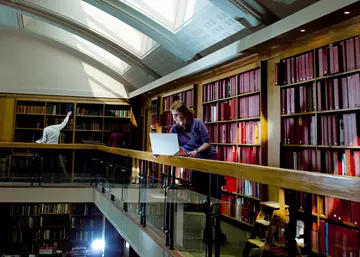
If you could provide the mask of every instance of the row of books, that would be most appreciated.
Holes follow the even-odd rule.
[[[226,177],[226,183],[222,188],[222,192],[237,193],[242,195],[249,196],[255,198],[261,199],[263,193],[261,188],[261,184],[254,182],[246,180],[232,178],[230,177]]]
[[[100,227],[102,226],[102,221],[101,219],[85,218],[72,217],[71,220],[71,227],[73,228],[88,229]],[[101,217],[100,215],[99,217]]]
[[[92,215],[90,216],[102,215],[99,209],[93,206],[94,205],[89,206],[89,204],[71,204],[58,203],[54,204],[11,204],[9,214],[11,216],[38,216],[41,214],[70,214],[80,216],[85,216]]]
[[[322,77],[343,72],[355,70],[360,68],[360,53],[359,36],[355,37],[338,42],[340,43],[331,44],[322,48],[317,49],[317,57],[318,77]],[[284,85],[308,80],[314,78],[313,52],[308,52],[295,57],[291,57],[281,60],[281,62],[276,64],[275,69],[275,81],[277,85]]]
[[[260,109],[259,104],[260,97],[258,94],[256,95],[240,98],[238,100],[234,99],[226,101],[219,103],[207,104],[203,106],[203,122],[216,122],[220,120],[234,120],[238,118],[243,118],[260,117]]]
[[[74,104],[62,103],[58,103],[56,104],[50,104],[38,106],[36,105],[17,105],[16,112],[19,114],[37,114],[58,115],[67,115],[68,111],[73,111],[74,107]],[[76,115],[83,116],[102,116],[103,112],[102,106],[97,108],[91,107],[82,107],[78,106],[76,110]],[[105,111],[105,115],[111,117],[130,117],[130,110],[120,109],[110,109]]]
[[[73,215],[82,216],[101,216],[102,214],[98,208],[95,205],[91,204],[73,204],[72,207],[72,213]]]
[[[66,115],[68,112],[73,111],[74,107],[74,104],[60,103],[54,104],[50,104],[48,103],[46,107],[46,112],[47,114],[58,115]]]
[[[7,157],[1,157],[0,160],[0,173],[4,173],[8,171],[9,161],[9,156],[5,156]]]
[[[349,113],[351,114],[325,115],[320,117],[320,124],[318,124],[318,129],[320,137],[320,141],[321,145],[334,146],[360,146],[360,133],[358,123],[358,113]],[[302,144],[315,146],[317,143],[316,120],[316,116],[306,116],[308,117],[285,118],[282,121],[282,136],[284,144]]]
[[[176,166],[175,173],[175,177],[179,179],[189,181],[189,183],[192,179],[192,175],[191,170],[183,168],[177,167]],[[171,175],[171,167],[166,165],[163,165],[163,168],[162,173],[167,175],[167,176]],[[178,182],[180,182],[179,180]]]
[[[125,132],[130,132],[130,124],[117,124],[111,123],[109,124],[105,124],[104,126],[104,130],[109,131],[111,131],[115,129],[115,127],[119,127]]]
[[[78,106],[76,109],[76,115],[87,116],[103,116],[103,112],[102,107],[97,108],[81,107]]]
[[[20,114],[45,114],[46,107],[45,106],[27,105],[17,105],[16,112]]]
[[[360,177],[360,151],[353,151],[348,149],[344,150],[327,150],[305,149],[294,149],[290,150],[284,152],[284,160],[287,160],[281,165],[285,168],[300,170],[321,172],[335,175],[354,176]]]
[[[64,204],[60,203],[58,204],[40,204],[40,213],[44,213],[61,214],[66,214],[70,212],[70,204]]]
[[[74,121],[74,119],[73,118],[69,118],[69,120],[65,128],[66,129],[73,129]],[[54,118],[54,124],[61,124],[63,122],[64,118]]]
[[[32,228],[39,228],[40,226],[40,220],[36,217],[27,217],[25,218],[17,219],[13,219],[12,222],[13,222],[12,225],[13,229],[17,229]]]
[[[346,40],[343,40],[337,43],[331,44],[317,50],[318,57],[319,71],[319,77],[335,74],[341,72],[351,71],[360,68],[360,45],[359,36],[354,37]]]
[[[69,215],[44,215],[39,218],[40,222],[40,227],[45,227],[43,228],[49,227],[53,227],[55,223],[57,227],[69,227]]]
[[[86,121],[81,122],[77,121],[76,128],[76,129],[81,130],[102,130],[102,123],[98,122],[84,122]]]
[[[243,94],[251,92],[259,91],[261,87],[260,69],[251,70],[228,78],[223,79],[203,85],[203,103],[219,100],[225,98],[232,97]]]
[[[328,110],[344,109],[351,108],[355,108],[360,106],[360,74],[356,74],[350,76],[339,78],[341,79],[336,78],[331,80],[326,80],[317,82],[317,111]]]
[[[360,250],[360,233],[358,230],[347,228],[321,220],[319,224],[315,222],[312,223],[311,234],[311,248],[316,252],[322,255],[329,256],[338,256],[355,257],[359,256]],[[304,244],[304,239],[300,236],[305,234],[305,228],[303,220],[297,220],[297,227],[296,232],[297,242],[300,244]]]
[[[71,239],[75,241],[90,241],[95,239],[99,236],[99,232],[95,231],[77,231],[72,233]]]
[[[313,52],[309,52],[294,57],[290,57],[286,59],[281,60],[281,62],[275,64],[275,85],[285,85],[308,80],[314,78],[314,71]]]
[[[218,100],[222,98],[228,98],[226,97],[236,96],[237,85],[238,81],[237,76],[234,76],[229,78],[203,85],[203,92],[202,90],[203,96],[203,103],[209,102],[210,101],[214,101]]]
[[[116,109],[118,110],[106,110],[105,112],[105,116],[114,117],[126,118],[130,117],[130,110],[122,110]]]
[[[348,146],[360,146],[360,136],[358,122],[358,113],[349,113],[351,114],[335,115],[326,115],[320,117],[320,121],[321,143],[323,145]]]
[[[236,119],[236,112],[237,106],[236,101],[237,100],[233,99],[232,100],[220,102],[218,105],[219,107],[219,120],[223,121],[226,120],[232,120]]]
[[[59,239],[68,239],[68,229],[63,228],[61,229],[54,230],[47,229],[40,232],[39,238],[40,240]]]
[[[261,132],[260,121],[249,121],[247,122],[232,123],[216,124],[206,124],[208,129],[211,142],[216,143],[220,143],[243,144],[260,144],[260,138]]]
[[[284,144],[297,144],[316,145],[317,138],[316,125],[316,116],[307,116],[303,117],[282,118],[282,138]]]
[[[240,221],[246,222],[246,223],[250,224],[254,224],[258,213],[259,213],[259,206],[258,202],[242,197],[237,197],[232,195],[226,194],[222,194],[221,198],[220,211],[221,213],[234,218]]]
[[[169,111],[172,104],[174,102],[178,100],[185,102],[186,105],[189,106],[193,106],[193,89],[182,92],[169,96],[163,98],[163,111]]]
[[[261,76],[260,69],[256,69],[240,74],[239,77],[239,94],[242,94],[250,92],[259,91],[261,88]]]
[[[68,213],[69,211],[69,204],[32,204],[34,205],[28,204],[30,205],[22,204],[13,204],[10,206],[10,210],[9,215],[12,216],[38,216],[42,213],[50,213],[59,214]]]
[[[29,234],[30,233],[26,233],[26,231],[20,231],[14,230],[16,231],[12,231],[12,242],[14,243],[18,243],[33,242],[38,240],[39,236],[39,231],[36,231]],[[32,252],[34,252],[33,250]]]
[[[294,87],[285,88],[281,89],[281,114],[288,114],[306,112],[311,112],[316,110],[316,89],[313,83],[307,84]]]
[[[298,86],[297,87],[285,88],[281,90],[281,114],[287,114],[304,112],[321,111],[343,109],[352,108],[356,108],[360,106],[360,74],[355,74],[355,75],[344,77],[339,79],[337,78],[330,80],[318,81],[315,88],[314,83],[310,84]],[[317,99],[315,96],[317,92]]]

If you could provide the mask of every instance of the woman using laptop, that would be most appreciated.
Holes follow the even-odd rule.
[[[205,159],[218,160],[218,155],[214,146],[210,144],[209,133],[207,128],[202,121],[194,117],[194,112],[182,101],[175,101],[172,105],[170,109],[172,117],[176,124],[171,127],[170,133],[177,133],[180,147],[191,157],[193,157]],[[192,184],[196,189],[197,192],[201,194],[208,195],[209,189],[209,181],[210,175],[204,172],[192,171]],[[211,197],[215,197],[220,198],[221,186],[225,184],[223,176],[211,175]],[[221,243],[226,242],[226,237],[221,231],[217,231],[221,233]]]

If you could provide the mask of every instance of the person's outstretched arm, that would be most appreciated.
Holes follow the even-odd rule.
[[[58,125],[55,125],[53,126],[60,130],[64,128],[67,124],[70,116],[71,116],[72,112],[70,112],[72,111],[68,112],[67,116],[63,121],[62,123]]]

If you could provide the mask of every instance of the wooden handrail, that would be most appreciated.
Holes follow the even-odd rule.
[[[359,202],[360,200],[360,177],[354,177],[333,175],[313,172],[301,171],[271,167],[220,161],[206,160],[193,158],[174,156],[163,156],[155,157],[149,152],[139,151],[127,149],[110,147],[102,145],[82,144],[42,144],[5,142],[7,143],[0,143],[0,148],[22,148],[45,149],[97,150],[105,152],[134,158],[171,166],[181,167],[224,176],[233,177],[269,185],[310,193]]]

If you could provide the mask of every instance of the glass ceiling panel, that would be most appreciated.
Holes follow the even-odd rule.
[[[67,31],[45,22],[23,15],[24,25],[24,29],[36,32],[36,33],[47,36],[60,42],[70,46],[102,62],[108,66],[122,74],[128,70],[131,66],[126,63],[114,55],[92,43],[86,40]]]
[[[113,40],[126,49],[141,58],[145,57],[149,53],[158,45],[156,42],[127,24],[95,7],[80,0],[28,0],[27,1],[58,13],[93,29],[99,33]]]
[[[154,20],[163,26],[174,32],[180,28],[186,23],[188,22],[199,13],[206,8],[207,5],[212,4],[207,0],[117,0],[123,2],[135,8],[141,12]]]

